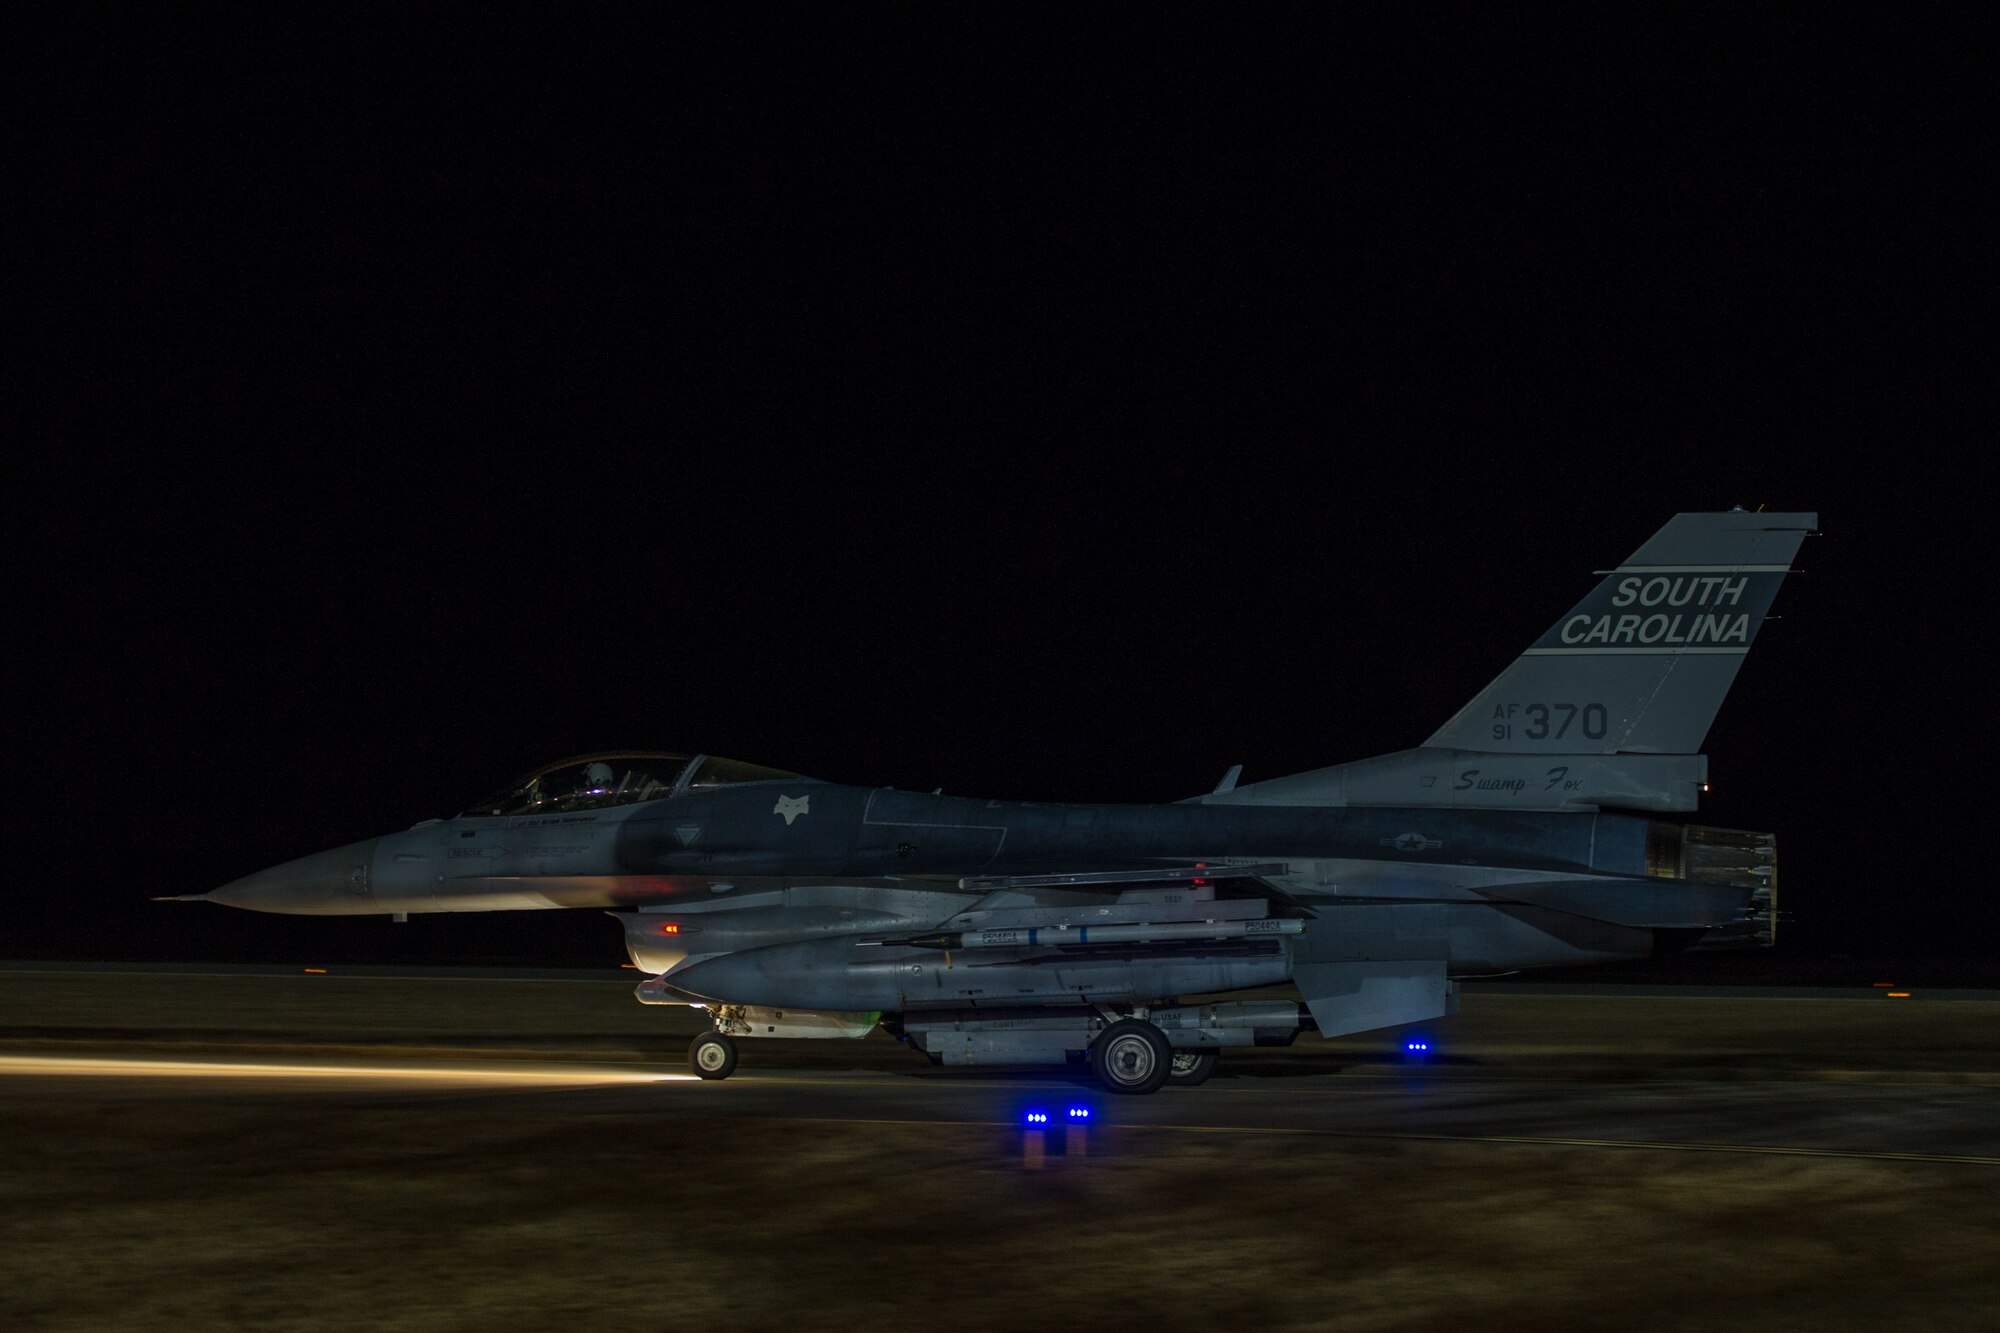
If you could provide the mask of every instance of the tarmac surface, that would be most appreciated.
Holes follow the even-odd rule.
[[[1419,1028],[1228,1052],[1210,1082],[1131,1098],[1107,1093],[1084,1071],[935,1067],[882,1031],[860,1041],[743,1041],[737,1073],[718,1083],[694,1078],[683,1054],[707,1015],[633,1003],[630,975],[0,967],[0,1140],[13,1150],[0,1182],[0,1326],[83,1332],[111,1327],[408,1330],[611,1327],[641,1310],[688,1328],[909,1327],[939,1318],[971,1333],[1018,1329],[1037,1300],[1092,1328],[1211,1328],[1218,1317],[1269,1329],[1600,1328],[1993,1329],[2000,1306],[2000,1056],[1991,997],[1902,987],[1816,992],[1469,989],[1462,1013]]]
[[[809,1134],[814,1125],[1018,1125],[1031,1108],[1066,1126],[1072,1106],[1088,1110],[1088,1133],[1098,1139],[1127,1129],[1150,1135],[1291,1135],[1655,1152],[1690,1152],[1922,1162],[2000,1168],[2000,1087],[1892,1081],[1612,1081],[1454,1074],[1415,1067],[1375,1075],[1263,1072],[1219,1075],[1204,1085],[1135,1098],[1108,1095],[1085,1077],[1001,1076],[977,1071],[927,1068],[909,1072],[744,1069],[724,1082],[704,1082],[676,1069],[567,1063],[489,1064],[0,1056],[0,1075],[9,1097],[60,1102],[78,1095],[189,1108],[190,1103],[294,1105],[303,1110],[365,1114],[371,1106],[427,1105],[460,1116],[522,1119],[544,1114],[641,1114],[666,1122],[729,1118],[783,1123],[783,1133]]]
[[[1761,1154],[2000,1166],[2000,1066],[1992,1036],[2000,1007],[1980,993],[1935,991],[1893,1001],[1881,990],[1736,992],[1573,987],[1552,998],[1521,987],[1473,991],[1445,1049],[1414,1064],[1385,1058],[1386,1041],[1228,1054],[1209,1083],[1137,1097],[1109,1095],[1084,1071],[933,1068],[893,1042],[743,1042],[741,1067],[726,1081],[697,1081],[678,1055],[703,1016],[631,1003],[629,974],[388,969],[340,978],[293,970],[0,964],[1,1029],[0,1095],[52,1107],[74,1097],[132,1103],[292,1106],[307,1114],[423,1104],[470,1118],[637,1114],[664,1122],[729,1120],[858,1125],[1018,1125],[1032,1108],[1067,1126],[1071,1106],[1087,1111],[1090,1134],[1310,1136],[1615,1150]],[[515,1050],[477,1048],[493,1040],[519,1041]]]

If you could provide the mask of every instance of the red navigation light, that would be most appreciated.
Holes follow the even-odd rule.
[[[678,924],[670,923],[662,925],[661,932],[667,935],[677,935],[680,931],[680,927]]]

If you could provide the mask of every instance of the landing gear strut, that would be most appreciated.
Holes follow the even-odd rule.
[[[692,1072],[703,1080],[718,1080],[727,1078],[735,1069],[738,1057],[736,1044],[730,1037],[711,1030],[696,1037],[689,1047],[689,1061]]]

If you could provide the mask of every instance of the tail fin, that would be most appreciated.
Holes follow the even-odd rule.
[[[1429,747],[1507,754],[1696,754],[1805,535],[1816,526],[1816,514],[1731,512],[1677,514],[1426,742]]]

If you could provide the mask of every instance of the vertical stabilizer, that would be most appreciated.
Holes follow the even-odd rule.
[[[1678,514],[1586,596],[1425,743],[1430,747],[1503,754],[1696,754],[1804,538],[1816,525],[1816,514],[1731,512]]]

